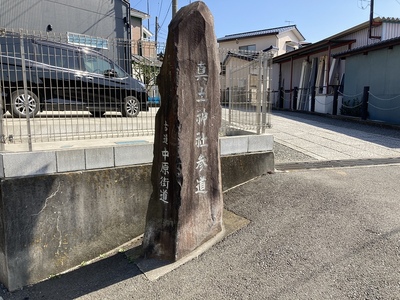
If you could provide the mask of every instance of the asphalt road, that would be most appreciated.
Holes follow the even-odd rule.
[[[137,266],[120,253],[78,270],[10,294],[3,289],[0,295],[3,299],[116,299],[344,299],[400,299],[400,187],[397,181],[400,175],[400,164],[376,165],[372,159],[368,165],[349,167],[285,170],[261,177],[225,193],[224,200],[226,209],[249,220],[249,225],[227,237],[202,255],[151,283],[140,271]],[[396,145],[390,147],[377,138],[382,134],[390,138],[391,142],[400,142],[399,133],[395,130],[345,122],[350,127],[357,131],[374,134],[374,142],[369,138],[358,137],[362,147],[370,145],[375,152],[377,148],[397,151]],[[321,160],[321,155],[310,155],[282,144],[276,145],[276,159],[279,164],[302,160]],[[338,122],[342,138],[347,138],[342,121],[323,118],[319,121],[313,117],[314,126],[324,126],[324,122]],[[334,128],[326,134],[330,136],[328,148],[336,148],[331,142],[336,140],[341,143],[339,137],[334,137]],[[295,126],[310,125],[296,121]],[[294,115],[288,113],[287,118],[292,120]]]

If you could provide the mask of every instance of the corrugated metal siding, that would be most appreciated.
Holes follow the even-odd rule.
[[[400,35],[400,24],[398,23],[394,23],[390,22],[388,23],[383,23],[382,38],[382,40],[390,39],[392,38],[399,37]]]
[[[361,101],[363,89],[366,85],[370,87],[369,105],[368,109],[369,113],[369,118],[398,124],[400,123],[400,86],[398,83],[398,71],[400,68],[400,46],[397,46],[392,49],[385,48],[377,51],[371,51],[366,55],[358,54],[360,55],[351,56],[346,59],[346,73],[344,89],[345,100],[356,98]],[[356,97],[351,95],[359,95]]]
[[[369,33],[368,28],[366,28],[354,33],[353,33],[343,37],[342,39],[347,39],[351,40],[353,39],[357,41],[351,45],[351,49],[357,48],[363,46],[370,45],[377,42],[381,42],[380,41],[379,39],[370,39],[369,37]],[[378,27],[374,28],[373,35],[381,35],[382,33],[382,25]]]
[[[121,0],[110,1],[88,0],[28,0],[1,0],[0,21],[0,27],[11,29],[20,29],[44,32],[50,23],[53,27],[53,33],[60,33],[71,32],[106,38],[128,38],[128,30],[124,23],[123,18],[126,16],[129,21],[130,18],[128,8],[128,4]]]
[[[38,29],[41,23],[42,7],[42,0],[1,0],[0,19],[0,27],[17,29],[22,28],[24,29],[29,28],[34,29]]]

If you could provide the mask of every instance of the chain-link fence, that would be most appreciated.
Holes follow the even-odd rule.
[[[156,81],[163,59],[164,45],[148,41],[109,40],[74,34],[56,34],[21,31],[10,31],[2,29],[0,33],[0,103],[3,114],[0,114],[0,142],[1,150],[7,150],[7,145],[13,143],[27,143],[32,151],[32,143],[153,135],[155,126],[155,116],[161,101]],[[269,95],[271,60],[269,53],[241,53],[220,49],[221,67],[221,103],[223,109],[221,134],[229,134],[233,131],[242,130],[249,130],[260,133],[270,126],[270,106]]]

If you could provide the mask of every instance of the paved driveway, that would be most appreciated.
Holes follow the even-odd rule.
[[[272,128],[267,130],[267,133],[273,134],[275,142],[300,152],[304,155],[310,156],[309,158],[305,157],[301,160],[336,160],[370,158],[379,158],[400,157],[400,130],[364,124],[321,116],[293,112],[273,111],[272,120]]]

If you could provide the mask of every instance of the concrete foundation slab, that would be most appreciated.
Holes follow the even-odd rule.
[[[147,259],[139,258],[137,249],[128,251],[126,252],[126,256],[131,260],[136,261],[136,264],[149,281],[154,281],[177,268],[202,254],[211,248],[220,241],[229,235],[248,225],[250,221],[231,212],[224,209],[223,214],[223,218],[224,230],[211,239],[206,242],[186,256],[179,260],[173,263],[155,259]]]

